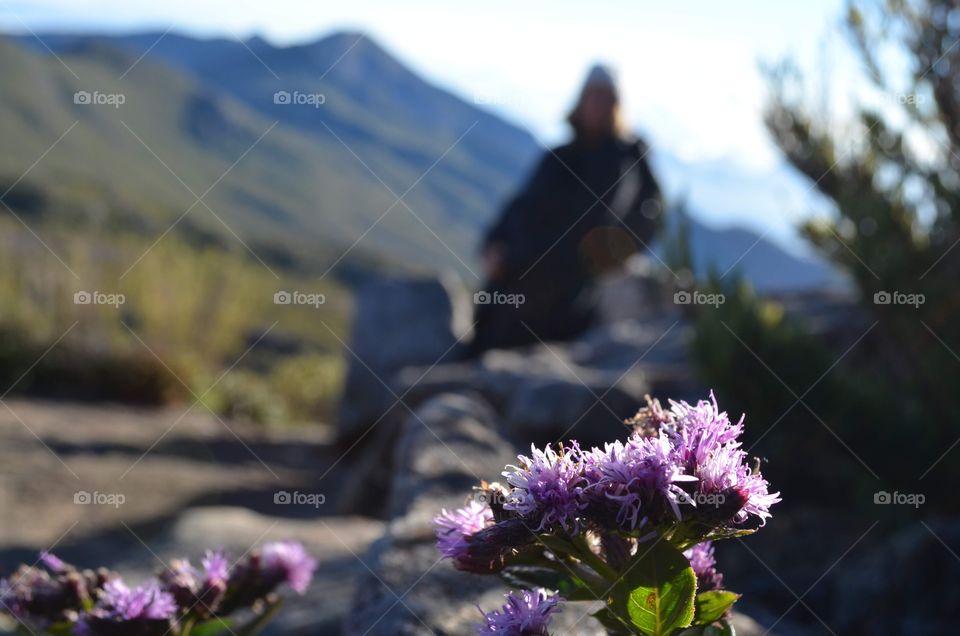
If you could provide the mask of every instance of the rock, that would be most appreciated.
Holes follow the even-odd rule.
[[[766,629],[756,621],[746,615],[734,611],[731,616],[730,621],[734,629],[736,636],[777,636],[777,633]]]
[[[960,560],[956,559],[955,547],[960,545],[960,523],[956,520],[931,521],[924,524],[916,523],[861,552],[858,558],[849,557],[837,564],[834,584],[817,591],[824,603],[830,603],[829,624],[839,633],[867,633],[879,636],[906,634],[921,636],[955,633],[960,619],[960,605],[955,601],[960,595]]]
[[[428,526],[432,537],[432,518],[439,510],[431,500],[435,498],[455,497],[455,505],[459,506],[481,480],[496,481],[504,465],[515,458],[512,450],[496,432],[493,409],[481,399],[461,394],[444,394],[430,400],[409,416],[395,450],[395,474],[389,499],[390,517],[407,519],[404,523],[411,523],[411,515],[418,514],[420,504],[428,503],[427,518],[416,518]]]
[[[403,280],[399,279],[380,279],[368,283],[359,289],[356,296],[356,310],[347,358],[349,364],[338,416],[339,435],[342,440],[356,439],[397,400],[388,388],[391,378],[401,369],[409,366],[434,364],[455,348],[458,336],[463,335],[462,294],[453,283],[434,279]]]
[[[555,343],[508,351],[489,351],[479,362],[441,365],[426,369],[416,367],[403,370],[397,375],[396,390],[406,395],[409,403],[415,404],[441,392],[476,392],[497,410],[501,434],[523,446],[560,439],[575,438],[586,444],[597,444],[614,439],[623,433],[623,420],[633,415],[644,402],[644,395],[651,390],[640,368],[625,365],[621,368],[595,368],[578,365],[570,356],[571,345]]]
[[[541,343],[509,351],[487,351],[480,360],[454,362],[458,317],[469,312],[461,288],[454,284],[427,280],[389,280],[372,283],[360,291],[351,346],[352,354],[340,414],[340,438],[355,439],[380,420],[389,419],[391,427],[407,415],[405,406],[395,409],[399,396],[410,409],[435,395],[446,392],[476,391],[497,411],[504,435],[524,443],[550,441],[563,437],[575,437],[583,443],[596,444],[621,435],[621,423],[643,405],[645,394],[684,399],[698,397],[702,392],[693,378],[686,347],[692,329],[674,304],[663,300],[668,286],[643,269],[606,277],[600,284],[602,323],[572,343]],[[392,408],[401,416],[388,415]]]
[[[612,272],[602,277],[597,286],[598,315],[601,324],[614,324],[625,321],[648,321],[661,315],[664,307],[672,307],[672,295],[676,285],[673,274],[644,254],[636,254],[628,260],[624,269]]]
[[[476,397],[458,394],[442,394],[429,399],[404,423],[396,454],[396,476],[390,495],[390,508],[396,514],[383,537],[375,543],[363,558],[371,573],[358,584],[352,607],[345,620],[343,633],[348,636],[440,635],[468,635],[480,618],[477,603],[487,609],[498,607],[506,590],[497,578],[472,575],[456,571],[448,561],[441,560],[435,548],[432,518],[440,509],[461,506],[479,479],[495,479],[513,455],[511,446],[497,434],[491,407]],[[598,634],[596,622],[587,617],[576,626],[578,634]]]

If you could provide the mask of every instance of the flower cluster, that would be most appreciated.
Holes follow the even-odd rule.
[[[503,573],[511,582],[535,569],[555,571],[556,589],[576,587],[599,600],[609,587],[596,582],[618,581],[617,572],[626,571],[662,541],[674,552],[657,557],[671,560],[689,572],[691,594],[722,590],[723,579],[715,566],[712,541],[754,532],[770,518],[770,508],[780,500],[757,469],[750,466],[740,441],[744,419],[734,422],[720,410],[712,393],[709,399],[693,404],[671,401],[668,409],[648,397],[648,405],[627,423],[631,428],[625,440],[614,441],[601,448],[581,449],[577,443],[540,449],[535,446],[502,473],[507,484],[482,484],[483,497],[456,511],[442,511],[435,519],[438,550],[460,570],[481,573]],[[546,603],[546,596],[528,593],[510,596],[504,610],[488,615],[481,633],[546,634],[544,625],[556,603]],[[509,617],[526,617],[546,607],[536,629],[517,632]],[[615,624],[629,624],[630,617],[616,615],[616,598],[607,598],[609,617]],[[738,596],[722,592],[731,605]]]
[[[22,566],[8,578],[0,580],[0,612],[8,613],[32,633],[64,633],[69,631],[80,636],[112,636],[118,634],[135,634],[139,636],[188,635],[191,628],[207,620],[226,617],[235,610],[277,604],[273,591],[283,583],[300,594],[306,592],[317,564],[298,542],[275,542],[251,552],[244,561],[233,564],[223,551],[208,551],[197,569],[186,559],[177,559],[155,579],[135,587],[128,586],[117,573],[105,569],[81,571],[50,554],[42,553],[37,566]]]
[[[506,595],[507,601],[500,610],[486,613],[482,624],[478,626],[477,633],[481,635],[520,636],[548,636],[547,628],[553,614],[559,611],[560,597],[545,590],[539,590],[512,592]]]
[[[512,489],[504,509],[513,511],[537,531],[558,530],[575,534],[583,528],[598,526],[641,535],[663,525],[694,519],[717,525],[744,525],[752,515],[761,526],[770,515],[769,508],[779,500],[778,493],[769,493],[767,481],[747,464],[747,457],[738,439],[743,429],[743,420],[733,424],[712,398],[694,405],[672,402],[670,411],[664,411],[655,400],[633,420],[634,429],[626,441],[609,442],[605,447],[582,451],[575,443],[565,449],[533,449],[530,457],[520,456],[520,466],[511,466],[503,473]]]
[[[163,590],[158,582],[153,581],[141,586],[131,589],[121,579],[117,578],[106,583],[94,608],[87,612],[82,612],[72,632],[78,636],[94,636],[104,634],[128,633],[161,636],[171,630],[173,620],[179,608],[172,594]]]
[[[116,578],[116,574],[105,569],[91,570],[79,570],[49,553],[41,552],[36,566],[22,565],[7,578],[0,579],[0,612],[7,613],[22,622],[32,624],[35,631],[43,631],[56,624],[76,622],[82,608],[90,604],[97,598],[108,582]]]

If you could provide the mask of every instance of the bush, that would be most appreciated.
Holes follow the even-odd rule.
[[[212,246],[193,246],[170,234],[155,244],[132,234],[104,234],[52,224],[36,226],[53,255],[22,225],[0,216],[0,377],[5,389],[16,382],[15,392],[73,399],[98,399],[153,404],[196,399],[229,370],[203,400],[221,415],[268,423],[321,418],[330,414],[329,403],[339,384],[342,366],[331,352],[341,347],[330,331],[343,331],[347,306],[345,290],[330,282],[317,283],[300,274],[278,271],[279,279],[251,257]],[[321,308],[274,304],[274,293],[281,289],[301,289],[326,296]],[[116,305],[76,304],[74,293],[96,291],[124,296]],[[277,351],[276,341],[282,341],[285,348]]]

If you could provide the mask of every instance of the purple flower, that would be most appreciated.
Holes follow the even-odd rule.
[[[481,635],[494,634],[502,636],[548,636],[547,627],[554,613],[559,612],[560,596],[550,594],[545,590],[527,591],[523,590],[519,592],[512,592],[506,595],[507,601],[500,610],[484,614],[484,623],[477,628],[477,633]]]
[[[23,612],[21,603],[18,597],[18,589],[8,579],[4,578],[0,580],[0,609],[4,610],[12,615],[17,616],[21,615]]]
[[[204,578],[205,584],[209,586],[220,585],[225,586],[229,578],[230,563],[225,553],[219,550],[215,551],[208,550],[201,562],[204,569]]]
[[[207,550],[205,558],[202,560],[203,572],[192,566],[187,559],[179,559],[172,561],[169,568],[160,575],[164,590],[172,594],[179,607],[188,612],[192,611],[204,617],[209,616],[215,611],[227,588],[229,576],[229,561],[223,552]]]
[[[50,624],[74,620],[81,609],[90,602],[97,592],[114,574],[104,570],[93,571],[87,570],[80,571],[73,566],[46,552],[41,552],[38,560],[44,567],[22,565],[7,579],[0,580],[0,610],[36,627],[40,631]]]
[[[467,506],[453,511],[442,510],[434,519],[437,547],[441,554],[446,558],[456,559],[465,556],[467,549],[466,538],[493,523],[493,513],[490,507],[472,500]]]
[[[172,595],[162,590],[157,582],[153,582],[131,589],[118,578],[106,583],[99,599],[98,606],[108,611],[110,617],[125,620],[145,619],[150,620],[160,620],[172,618],[176,611],[177,607]]]
[[[738,523],[744,523],[751,514],[759,518],[762,526],[770,516],[769,508],[780,501],[779,493],[769,493],[767,481],[757,472],[752,471],[746,464],[746,453],[740,449],[738,442],[730,442],[713,450],[696,468],[696,473],[699,480],[699,491],[703,494],[721,494],[727,497],[733,497],[742,504],[733,511],[733,520]]]
[[[301,543],[290,541],[267,543],[261,548],[261,558],[262,566],[269,579],[272,573],[281,573],[282,577],[292,589],[301,595],[305,593],[311,582],[317,563],[306,551]]]
[[[736,424],[732,424],[726,412],[720,412],[712,390],[710,394],[711,401],[701,400],[694,407],[684,401],[678,402],[671,401],[671,413],[674,423],[669,432],[674,438],[674,442],[677,448],[677,457],[691,472],[695,472],[695,467],[705,462],[712,451],[721,446],[733,442],[742,434],[744,416]]]
[[[53,573],[60,573],[69,569],[69,567],[64,561],[47,551],[41,551],[39,554],[40,561]]]
[[[135,634],[139,636],[160,636],[170,631],[171,621],[178,611],[177,605],[172,594],[163,590],[157,582],[153,581],[132,589],[117,578],[108,582],[101,591],[99,600],[93,609],[81,615],[73,630],[79,636],[112,636],[116,634]]]
[[[537,530],[557,527],[571,533],[579,532],[581,511],[587,506],[584,489],[587,484],[583,471],[582,454],[574,442],[570,449],[563,449],[558,453],[548,446],[542,451],[531,445],[531,457],[519,456],[520,466],[507,466],[508,470],[502,473],[513,488],[504,509],[516,512],[538,526]]]
[[[670,437],[660,431],[646,438],[635,433],[624,443],[617,441],[606,445],[604,450],[593,449],[587,462],[590,467],[586,473],[591,476],[590,490],[618,503],[619,507],[616,517],[617,523],[623,528],[631,531],[645,526],[652,519],[655,523],[661,521],[669,510],[677,520],[681,519],[679,503],[691,503],[690,497],[678,484],[697,480],[695,476],[684,474],[682,465],[677,461]]]
[[[687,472],[695,476],[698,482],[696,501],[716,501],[720,510],[733,516],[733,522],[744,523],[751,514],[758,517],[762,525],[770,516],[769,507],[780,501],[779,493],[768,493],[768,484],[758,472],[751,471],[747,464],[747,455],[738,440],[743,431],[743,415],[736,424],[731,422],[726,412],[720,412],[712,390],[709,401],[701,400],[694,406],[684,402],[671,402],[671,414],[674,421],[663,428],[675,447],[675,456]],[[724,499],[712,499],[701,496],[722,494]],[[727,501],[737,505],[733,510],[723,504]]]
[[[723,576],[716,568],[716,564],[712,542],[707,541],[696,545],[684,551],[684,554],[690,562],[696,576],[698,592],[722,589],[723,585]]]

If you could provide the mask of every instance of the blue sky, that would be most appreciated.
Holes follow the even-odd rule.
[[[546,143],[558,142],[565,132],[562,121],[586,69],[595,60],[605,60],[619,69],[628,120],[656,146],[684,164],[732,168],[762,180],[782,166],[760,123],[766,90],[757,65],[791,55],[813,74],[828,67],[839,85],[847,84],[853,66],[838,32],[843,0],[805,0],[801,3],[752,0],[665,2],[629,0],[586,3],[569,0],[472,3],[428,0],[331,2],[219,0],[170,0],[148,2],[135,0],[0,0],[0,28],[10,31],[47,30],[119,31],[172,28],[195,34],[245,38],[257,33],[278,44],[302,42],[338,29],[362,29],[426,77],[525,126]],[[789,241],[793,226],[809,207],[796,192],[789,209],[773,217],[760,211],[738,213],[735,204],[713,214],[715,222],[739,222],[772,232],[777,238]],[[849,91],[831,92],[831,102],[844,101]],[[679,189],[696,191],[696,184],[681,182]]]

